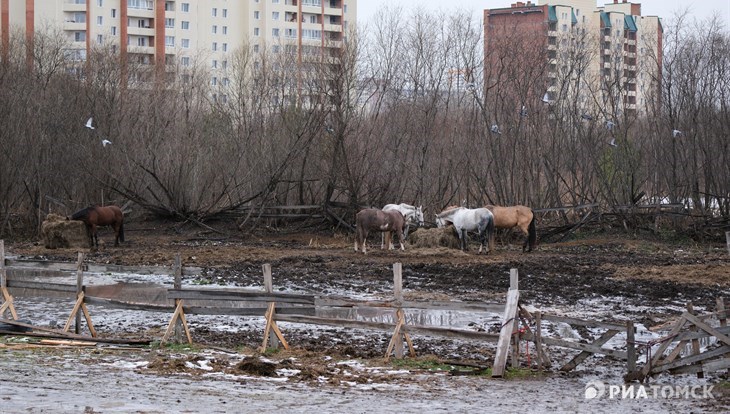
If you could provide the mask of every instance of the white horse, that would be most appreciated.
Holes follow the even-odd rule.
[[[386,211],[395,210],[400,212],[406,218],[406,228],[404,233],[404,237],[407,238],[411,226],[414,225],[420,227],[424,225],[424,219],[422,206],[417,207],[409,204],[402,203],[400,204],[387,204],[381,210]],[[385,248],[385,240],[388,239],[388,249],[390,250],[394,249],[389,233],[383,233],[381,239],[381,249]]]
[[[479,254],[481,254],[483,247],[488,243],[487,254],[493,249],[494,219],[492,212],[485,208],[470,209],[462,207],[458,207],[436,214],[436,221],[437,227],[444,227],[449,223],[453,224],[460,241],[460,246],[461,250],[467,250],[467,231],[478,231],[480,242]]]

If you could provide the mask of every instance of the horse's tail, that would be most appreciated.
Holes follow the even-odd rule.
[[[124,236],[124,224],[123,219],[121,223],[120,222],[119,233],[119,239],[122,243],[123,242],[125,241]]]
[[[487,225],[487,236],[489,251],[491,252],[494,247],[495,227],[494,219],[494,215],[492,214],[491,214],[488,220]]]
[[[535,246],[537,240],[536,229],[536,219],[534,213],[531,209],[532,217],[532,219],[529,224],[528,229],[528,239],[529,249],[532,250]]]

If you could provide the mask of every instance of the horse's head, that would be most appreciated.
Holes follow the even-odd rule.
[[[441,228],[445,226],[445,220],[437,214],[435,214],[436,219],[435,220],[436,224],[438,228]]]
[[[424,225],[424,218],[422,206],[420,206],[416,208],[415,213],[416,220],[418,224],[419,227],[423,227]]]

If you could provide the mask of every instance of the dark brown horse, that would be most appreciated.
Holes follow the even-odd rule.
[[[496,228],[500,228],[509,229],[515,227],[519,227],[526,237],[523,246],[523,252],[527,249],[528,252],[534,248],[537,240],[534,214],[531,208],[522,205],[508,206],[510,207],[488,205],[484,206],[493,212],[494,218],[494,223]]]
[[[397,210],[384,211],[379,209],[364,209],[356,214],[356,235],[354,249],[357,252],[360,245],[363,253],[366,253],[366,241],[369,231],[386,232],[386,240],[385,245],[390,245],[391,231],[396,231],[401,246],[401,250],[404,250],[404,237],[403,233],[406,221],[403,215]]]
[[[84,222],[90,241],[91,248],[98,247],[97,227],[108,225],[112,227],[115,232],[115,246],[118,246],[120,241],[124,243],[124,237],[123,224],[124,216],[122,211],[119,207],[114,205],[103,207],[92,205],[74,213],[70,218],[72,220],[78,220]]]

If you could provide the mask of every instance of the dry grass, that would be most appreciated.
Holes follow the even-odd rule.
[[[67,220],[66,217],[51,213],[42,224],[41,231],[45,247],[49,249],[64,248],[89,248],[89,241],[84,223],[80,221],[72,220]]]
[[[448,226],[441,228],[419,229],[409,235],[410,244],[414,247],[424,248],[435,247],[445,247],[457,249],[459,248],[459,241],[454,231],[453,226]]]

